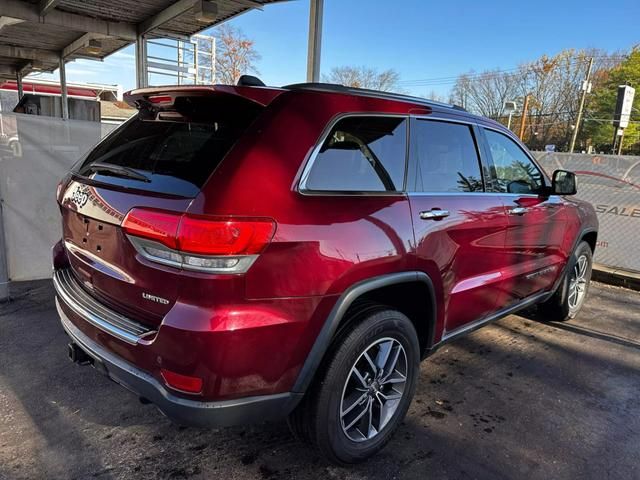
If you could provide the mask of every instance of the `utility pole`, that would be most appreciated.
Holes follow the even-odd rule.
[[[575,146],[582,119],[583,111],[587,93],[590,91],[590,80],[593,63],[593,57],[591,57],[588,64],[587,75],[582,87],[582,93],[577,116],[576,123],[574,128],[569,152],[573,153]]]
[[[522,112],[521,122],[520,125],[519,136],[520,140],[524,141],[524,136],[526,121],[526,117],[527,117],[530,98],[530,93],[525,96]]]

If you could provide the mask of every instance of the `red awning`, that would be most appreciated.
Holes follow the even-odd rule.
[[[41,84],[23,81],[23,93],[28,94],[61,95],[61,88],[59,85],[51,84]],[[67,93],[69,96],[84,97],[95,100],[98,95],[98,91],[90,88],[76,87],[68,86]],[[16,81],[11,80],[0,83],[0,90],[11,91],[16,91],[18,90]]]

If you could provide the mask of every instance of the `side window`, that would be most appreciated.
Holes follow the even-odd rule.
[[[496,180],[494,189],[499,192],[520,194],[537,193],[542,189],[543,185],[542,175],[539,169],[516,143],[505,135],[492,130],[484,129],[493,164]]]
[[[483,192],[483,183],[478,154],[470,126],[463,124],[417,119],[412,127],[412,156],[415,167],[415,184],[414,191],[423,192]]]
[[[333,128],[321,147],[303,184],[305,190],[324,191],[368,192],[385,191],[403,191],[405,171],[407,134],[406,119],[401,117],[377,117],[355,116],[340,120]]]

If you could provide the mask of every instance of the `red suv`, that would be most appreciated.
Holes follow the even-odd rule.
[[[550,180],[517,138],[499,123],[467,113],[463,109],[418,98],[324,84],[301,84],[280,88],[253,86],[185,86],[134,90],[125,99],[140,111],[77,163],[59,187],[57,197],[62,214],[63,238],[53,249],[55,290],[62,324],[71,339],[69,355],[79,363],[92,365],[180,424],[222,425],[286,418],[297,437],[314,443],[333,463],[346,464],[361,461],[382,448],[406,414],[415,389],[420,361],[453,338],[535,303],[554,321],[575,317],[586,297],[598,225],[592,206],[573,197],[576,186],[574,174],[557,170]]]

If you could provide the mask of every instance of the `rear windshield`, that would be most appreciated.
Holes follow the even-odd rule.
[[[260,113],[262,107],[238,97],[182,97],[177,99],[172,111],[157,118],[154,112],[143,111],[106,138],[74,169],[77,174],[104,183],[186,197],[194,197],[211,174],[241,135]]]

